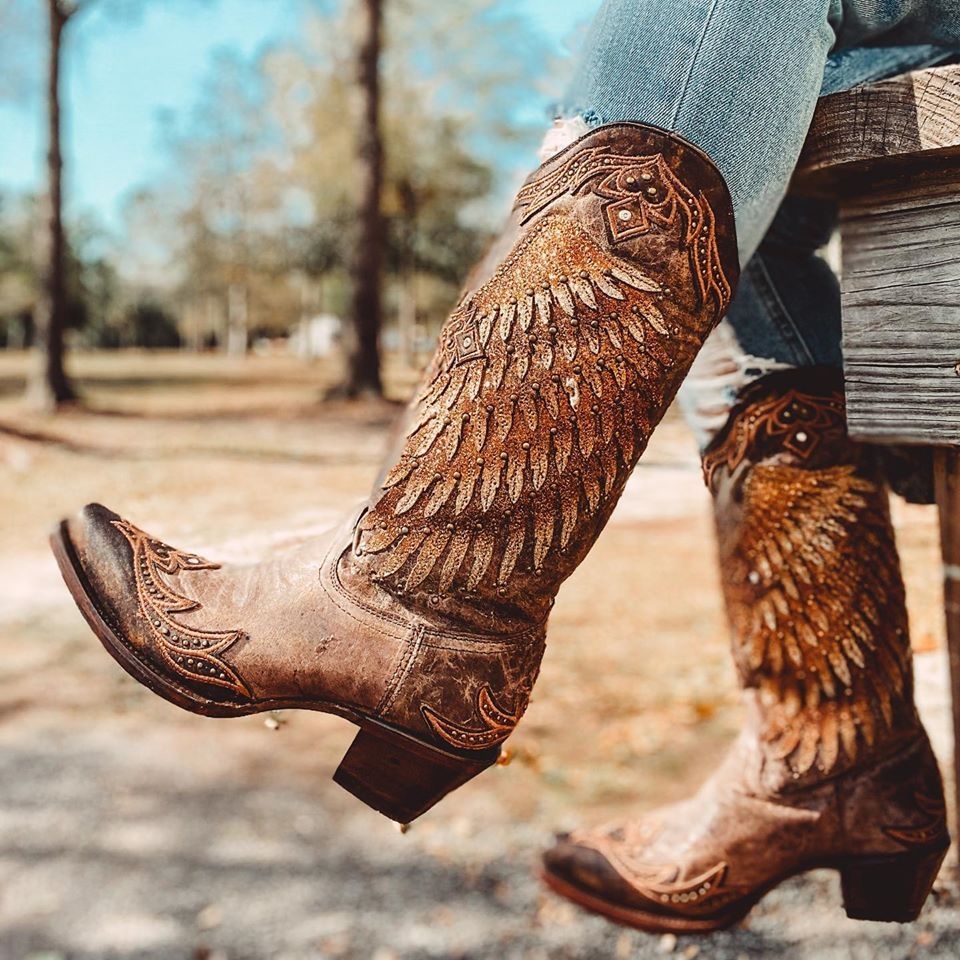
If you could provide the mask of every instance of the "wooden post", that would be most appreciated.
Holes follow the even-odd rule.
[[[936,497],[939,510],[941,546],[943,565],[947,647],[950,672],[954,743],[953,835],[955,839],[960,837],[960,729],[960,449],[944,447],[937,450],[935,465],[935,477]]]

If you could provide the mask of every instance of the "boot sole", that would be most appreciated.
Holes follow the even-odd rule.
[[[620,924],[651,933],[702,934],[727,929],[741,921],[766,894],[788,879],[816,869],[836,869],[840,874],[844,908],[849,919],[907,923],[917,919],[932,888],[950,845],[948,840],[944,845],[896,854],[835,858],[803,866],[778,876],[720,914],[706,918],[674,917],[615,904],[582,889],[547,869],[541,870],[541,879],[554,892],[584,908]]]
[[[540,876],[544,883],[557,894],[589,911],[603,916],[619,924],[651,933],[666,933],[687,934],[706,933],[726,929],[745,917],[763,894],[757,896],[744,906],[738,905],[738,909],[707,919],[671,917],[615,904],[587,892],[548,870],[542,870]]]
[[[448,794],[497,762],[502,748],[498,745],[485,750],[467,753],[428,744],[407,733],[335,702],[304,698],[266,698],[235,705],[200,699],[186,688],[149,665],[129,647],[88,580],[71,541],[65,520],[52,533],[49,541],[63,579],[82,616],[107,652],[132,678],[163,699],[191,713],[209,717],[230,718],[283,709],[306,709],[338,716],[361,728],[334,774],[332,780],[372,808],[401,824],[412,822]]]

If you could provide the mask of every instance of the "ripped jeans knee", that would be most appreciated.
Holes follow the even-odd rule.
[[[693,364],[678,394],[678,401],[685,419],[702,451],[725,424],[738,395],[748,384],[773,371],[789,368],[792,364],[749,354],[741,347],[733,327],[727,320],[723,320],[710,334]]]

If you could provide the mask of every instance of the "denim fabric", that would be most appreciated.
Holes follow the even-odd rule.
[[[827,58],[819,96],[824,96],[850,89],[855,86],[880,80],[913,70],[926,68],[956,58],[956,52],[949,48],[931,45],[892,47],[858,47],[836,51]]]
[[[937,58],[930,45],[960,48],[960,0],[671,0],[606,0],[595,16],[563,111],[564,115],[580,114],[591,124],[636,119],[677,132],[704,149],[722,171],[733,197],[742,262],[746,262],[757,246],[784,195],[825,78],[831,90],[883,73],[901,71]],[[866,54],[842,53],[852,48],[881,45],[873,69]],[[889,49],[903,43],[924,43],[917,56]],[[840,54],[835,70],[826,68],[830,52]]]
[[[580,115],[591,125],[620,120],[638,120],[676,131],[704,149],[723,172],[733,199],[743,273],[728,319],[745,354],[794,365],[840,363],[840,308],[837,278],[815,251],[829,238],[836,220],[831,204],[791,197],[782,201],[819,96],[955,58],[960,46],[960,0],[751,0],[679,0],[667,4],[654,0],[605,0],[593,23],[561,115]]]
[[[739,286],[727,316],[742,350],[747,354],[797,366],[818,364],[841,365],[840,293],[837,276],[817,252],[830,238],[836,223],[836,208],[831,202],[789,195],[782,203],[761,244],[743,269]]]

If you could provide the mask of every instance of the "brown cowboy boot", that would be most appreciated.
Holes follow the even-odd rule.
[[[650,931],[705,932],[732,925],[782,879],[819,866],[839,869],[847,915],[859,919],[909,921],[919,915],[949,844],[940,774],[914,706],[906,608],[885,490],[867,451],[848,440],[839,376],[816,368],[770,375],[748,387],[704,457],[705,476],[715,499],[722,576],[736,662],[747,701],[748,724],[724,763],[691,800],[657,810],[636,822],[564,836],[545,856],[545,880],[559,893],[612,919]]]
[[[209,716],[235,716],[276,708],[300,707],[339,714],[361,729],[334,778],[368,804],[397,820],[408,821],[493,762],[526,707],[542,656],[546,620],[558,587],[583,558],[606,522],[632,469],[706,336],[727,306],[738,270],[731,204],[721,176],[703,153],[674,135],[637,124],[615,124],[592,131],[542,166],[520,190],[506,234],[478,269],[442,331],[438,350],[410,412],[410,427],[401,452],[368,506],[335,532],[253,566],[223,566],[164,544],[97,504],[63,524],[52,540],[65,578],[83,613],[107,649],[132,676],[178,706]]]

